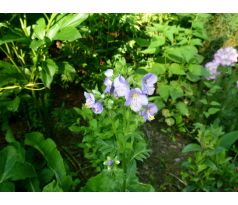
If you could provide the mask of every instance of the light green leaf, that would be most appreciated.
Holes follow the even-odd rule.
[[[165,73],[166,71],[166,65],[165,64],[155,63],[152,65],[151,72],[157,75],[161,75]]]
[[[220,111],[220,108],[215,108],[211,107],[213,108],[209,108],[207,112],[204,113],[206,117],[210,117],[209,116],[214,114]]]
[[[149,48],[157,48],[165,44],[165,37],[163,36],[156,36],[152,38]]]
[[[53,40],[60,40],[64,41],[65,40],[69,41],[73,41],[79,38],[81,38],[81,35],[78,30],[74,27],[67,27],[63,28],[64,29],[58,31],[58,33],[54,36]]]
[[[191,63],[195,61],[196,61],[198,51],[197,50],[195,46],[182,46],[178,47],[168,47],[165,51],[165,56],[172,61],[178,63]]]
[[[54,179],[53,181],[48,184],[47,185],[43,187],[43,192],[63,192],[63,190]]]
[[[87,19],[88,15],[89,14],[59,14],[56,18],[54,25],[51,27],[47,33],[47,37],[52,40],[56,38],[55,37],[58,33],[61,30],[65,29],[67,27],[75,27],[75,28],[80,25],[83,21]]]
[[[43,40],[45,36],[45,30],[46,26],[44,18],[40,18],[40,20],[39,18],[34,26],[33,24],[33,38],[37,38],[38,39]]]
[[[180,84],[175,81],[172,81],[169,87],[169,92],[172,99],[175,100],[178,98],[183,96],[183,90],[180,85]]]
[[[182,102],[178,102],[176,105],[176,109],[183,115],[188,116],[189,114],[188,108],[186,104]]]
[[[164,83],[159,83],[157,90],[157,91],[164,101],[168,101],[167,100],[169,96],[169,92],[170,86]]]
[[[221,146],[227,149],[228,150],[231,146],[233,144],[238,140],[238,131],[232,131],[234,132],[230,132],[222,136],[219,141],[220,146]]]
[[[182,65],[174,63],[172,63],[169,68],[168,70],[170,74],[171,75],[175,74],[176,75],[185,75],[184,68],[183,69]]]
[[[166,118],[165,121],[169,127],[170,126],[171,126],[175,124],[175,120],[172,118]]]
[[[189,144],[184,147],[182,151],[182,153],[192,152],[197,151],[201,151],[201,146],[197,144],[191,143],[193,144]]]

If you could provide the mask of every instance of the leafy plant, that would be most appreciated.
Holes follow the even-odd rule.
[[[196,138],[198,143],[194,144],[190,144],[183,148],[183,153],[193,152],[192,156],[187,159],[183,164],[182,179],[186,184],[185,191],[232,191],[236,190],[237,186],[237,175],[236,168],[235,164],[231,160],[232,158],[228,156],[228,145],[234,143],[236,139],[234,134],[230,134],[222,135],[224,134],[221,128],[215,124],[208,127],[201,124],[196,124],[196,129],[198,129],[198,134]],[[225,138],[230,142],[226,143]]]

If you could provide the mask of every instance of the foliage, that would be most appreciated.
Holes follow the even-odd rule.
[[[224,138],[228,137],[223,133],[222,128],[214,124],[209,127],[207,127],[201,124],[196,124],[196,129],[198,129],[198,134],[196,138],[198,144],[190,144],[183,148],[183,152],[194,152],[193,156],[189,157],[183,164],[182,179],[186,184],[185,191],[235,191],[237,188],[237,174],[235,164],[231,160],[232,158],[227,155],[228,147]],[[234,136],[236,135],[231,135],[233,139],[230,144],[234,143],[235,139]]]
[[[16,191],[20,188],[19,192],[23,190],[30,191],[67,191],[73,183],[71,177],[66,175],[66,171],[64,165],[63,159],[56,147],[55,143],[50,139],[45,139],[41,133],[37,132],[27,133],[25,137],[25,141],[24,143],[17,141],[13,135],[12,130],[5,124],[3,128],[6,132],[6,136],[5,138],[8,143],[8,145],[1,150],[0,171],[1,180],[0,181],[0,190]],[[35,150],[36,149],[41,152],[43,159],[47,161],[47,167],[45,163],[37,164],[34,160]],[[30,149],[27,148],[27,144],[35,148],[35,149]]]
[[[0,19],[0,124],[2,128],[0,132],[0,191],[155,191],[151,185],[141,183],[139,161],[142,165],[151,152],[147,139],[141,128],[145,121],[151,121],[156,117],[161,118],[154,123],[165,121],[165,125],[161,131],[175,140],[178,136],[189,137],[191,143],[184,147],[183,152],[189,156],[183,164],[180,181],[186,184],[184,191],[237,191],[237,158],[238,154],[237,141],[238,122],[236,114],[238,110],[236,99],[238,94],[237,59],[237,14],[122,14],[1,14]],[[209,61],[214,65],[215,60],[210,61],[215,55],[223,62],[211,67],[208,66]],[[234,51],[232,55],[222,54],[227,48]]]

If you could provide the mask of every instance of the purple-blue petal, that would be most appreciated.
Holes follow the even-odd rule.
[[[104,73],[106,77],[110,77],[109,78],[113,76],[113,70],[111,69],[107,69]]]
[[[92,111],[96,114],[100,114],[103,110],[103,106],[101,102],[97,102],[95,103],[94,103],[92,107]]]
[[[157,81],[157,76],[156,75],[152,73],[149,73],[144,76],[142,81],[146,84],[149,85],[154,85]]]

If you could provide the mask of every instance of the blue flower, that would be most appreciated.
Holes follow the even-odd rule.
[[[214,57],[215,61],[219,63],[220,65],[225,66],[234,66],[234,65],[237,61],[238,53],[236,49],[232,47],[228,47],[224,48],[220,48],[215,54]]]
[[[157,106],[153,103],[149,103],[144,110],[140,113],[141,115],[142,116],[143,116],[145,121],[148,121],[146,120],[150,121],[154,119],[154,115],[158,112],[158,110]]]
[[[113,70],[111,69],[107,69],[104,73],[106,77],[110,78],[111,77],[113,76]]]
[[[148,100],[147,96],[143,94],[141,90],[138,88],[136,88],[131,90],[126,98],[126,102],[125,104],[126,106],[130,106],[131,109],[136,112],[140,111],[143,105],[147,105],[148,104]]]
[[[85,103],[86,107],[91,108],[92,108],[93,104],[94,106],[95,100],[94,95],[90,93],[84,92],[84,95],[86,99],[86,105]]]
[[[220,73],[217,69],[219,65],[219,62],[218,62],[214,60],[210,62],[208,62],[205,66],[205,67],[209,72],[211,74],[207,77],[205,78],[208,80],[213,80],[217,78],[217,77]]]
[[[153,94],[155,89],[154,85],[157,81],[157,76],[151,73],[149,73],[145,75],[142,80],[142,91],[144,94],[151,95]]]
[[[112,80],[108,77],[106,77],[104,81],[104,83],[106,86],[105,91],[104,89],[104,93],[112,93],[113,91],[113,84]]]
[[[115,96],[120,97],[125,96],[123,97],[127,97],[127,96],[130,90],[130,87],[128,83],[122,75],[119,75],[116,79],[115,77],[113,84],[114,88],[114,92]]]
[[[94,103],[92,107],[92,111],[96,114],[100,114],[103,110],[103,106],[101,102],[97,102],[95,103]]]

